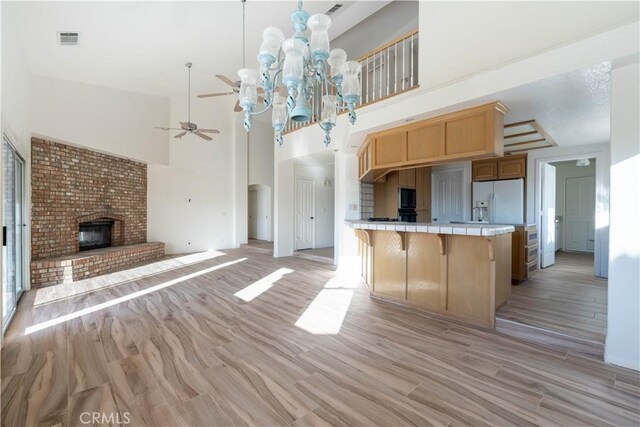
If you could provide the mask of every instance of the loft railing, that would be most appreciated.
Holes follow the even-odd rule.
[[[361,83],[362,91],[358,107],[371,104],[402,93],[418,86],[418,30],[414,30],[402,36],[357,59],[362,64]],[[317,87],[312,102],[312,112],[311,121],[302,123],[289,121],[285,130],[285,134],[316,123],[320,118],[322,106],[321,99],[324,92],[323,87]]]

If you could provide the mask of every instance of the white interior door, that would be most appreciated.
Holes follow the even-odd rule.
[[[555,262],[555,221],[556,215],[555,211],[556,197],[556,167],[546,163],[543,165],[542,176],[541,231],[541,267],[544,268],[554,264]]]
[[[249,220],[248,229],[248,237],[252,239],[259,239],[258,235],[259,207],[259,190],[249,190],[248,207]]]
[[[452,170],[432,171],[432,214],[433,222],[446,223],[453,221],[463,221],[464,217],[463,208],[463,169],[456,169]]]
[[[565,196],[565,249],[570,251],[593,252],[595,239],[595,176],[589,176],[587,177],[575,177],[566,179]]]
[[[249,238],[268,241],[270,238],[270,225],[269,221],[270,209],[270,195],[266,188],[257,188],[249,190],[248,213],[249,211]]]
[[[295,196],[295,250],[310,249],[314,247],[315,229],[315,205],[314,182],[314,178],[296,177]]]

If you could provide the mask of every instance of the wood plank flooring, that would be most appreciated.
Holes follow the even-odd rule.
[[[2,349],[2,426],[81,425],[86,412],[105,413],[104,426],[128,419],[133,426],[282,426],[529,425],[637,425],[640,421],[640,378],[638,372],[604,364],[597,360],[436,319],[405,308],[370,299],[364,286],[353,278],[337,276],[333,266],[297,257],[274,259],[262,249],[242,248],[220,256],[106,289],[34,307],[34,293],[28,292],[21,302]],[[244,288],[256,290],[248,302],[233,295]],[[274,284],[263,281],[280,271]]]
[[[508,303],[496,314],[501,318],[536,327],[604,344],[606,333],[607,305],[607,279],[593,276],[593,254],[563,252],[556,252],[556,262],[553,266],[538,271],[528,281],[516,286],[512,286],[512,293]]]

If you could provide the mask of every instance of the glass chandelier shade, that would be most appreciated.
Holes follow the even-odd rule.
[[[335,125],[337,120],[337,103],[336,105],[337,97],[334,95],[325,95],[321,98],[323,103],[321,115],[321,123],[325,125],[328,124]]]
[[[283,75],[283,81],[288,85],[291,83],[298,85],[302,80],[304,75],[304,60],[307,54],[307,47],[303,40],[296,38],[290,38],[283,41],[282,45],[282,49],[285,56],[282,73]]]
[[[334,77],[340,76],[344,74],[344,68],[347,58],[347,53],[342,49],[337,48],[330,51],[329,57],[327,61],[331,68],[331,76]]]
[[[311,31],[311,38],[309,44],[310,50],[313,55],[318,55],[326,58],[329,54],[330,44],[328,32],[328,29],[331,25],[331,20],[329,16],[322,14],[315,14],[310,17],[307,22],[307,26]]]
[[[286,98],[277,91],[274,96],[272,107],[273,107],[272,114],[272,123],[274,127],[279,125],[284,126],[288,118],[288,114],[286,102]]]
[[[359,75],[361,71],[361,64],[355,61],[347,61],[344,66],[344,80],[342,84],[342,92],[343,96],[360,96],[361,90]]]
[[[238,71],[238,76],[240,77],[241,83],[239,94],[239,102],[241,106],[249,106],[254,107],[257,103],[257,88],[258,72],[255,70],[246,68]]]
[[[298,0],[298,8],[290,15],[294,32],[288,39],[278,27],[270,26],[264,29],[257,57],[260,67],[260,72],[252,69],[244,68],[237,73],[241,81],[238,99],[244,113],[243,125],[248,132],[251,127],[253,115],[262,114],[272,107],[272,115],[271,119],[277,143],[281,145],[283,141],[283,132],[289,122],[308,123],[316,117],[316,108],[320,108],[318,124],[324,131],[324,144],[329,145],[331,141],[330,134],[337,122],[337,113],[347,111],[352,125],[356,120],[355,106],[359,103],[361,89],[360,80],[361,65],[354,61],[347,61],[347,53],[341,49],[330,50],[330,40],[328,31],[332,23],[331,18],[324,14],[309,15],[302,7],[302,1]],[[264,107],[256,111],[258,100],[258,84],[263,91]]]
[[[281,30],[276,27],[271,26],[264,29],[262,36],[263,40],[259,50],[258,60],[262,62],[261,56],[265,55],[269,56],[270,63],[274,63],[278,56],[281,45],[285,38],[284,34]]]

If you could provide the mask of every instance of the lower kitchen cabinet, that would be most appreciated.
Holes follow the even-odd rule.
[[[447,265],[446,255],[441,254],[439,248],[439,237],[435,234],[412,233],[408,236],[407,259],[407,301],[413,305],[432,310],[446,310],[446,271]]]
[[[373,291],[380,295],[404,300],[406,297],[406,265],[407,260],[402,240],[401,235],[394,231],[377,231],[375,235],[374,258],[376,267],[373,273]]]

